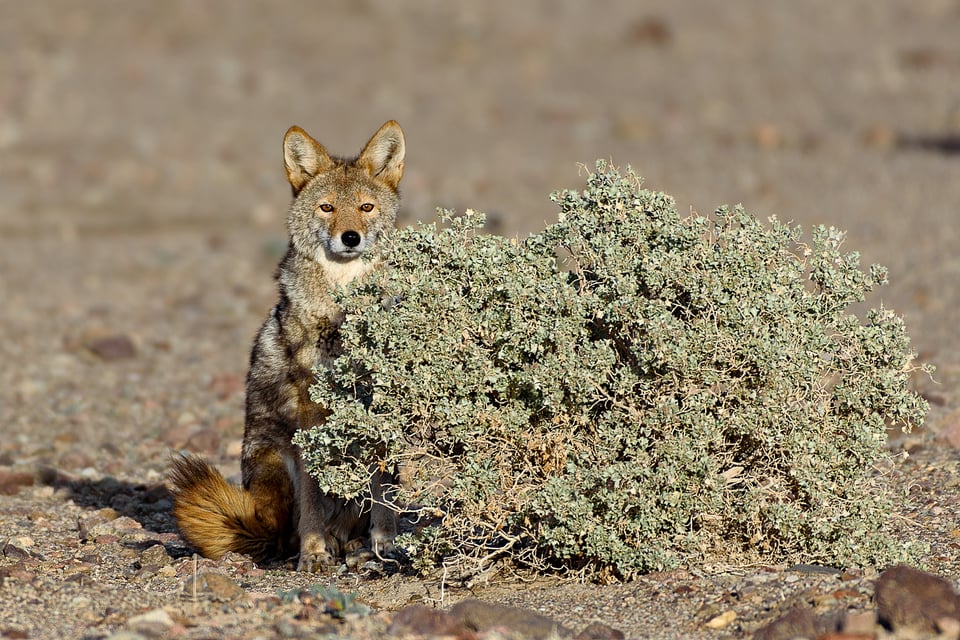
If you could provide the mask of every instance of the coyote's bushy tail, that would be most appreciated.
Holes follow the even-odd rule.
[[[258,509],[254,495],[241,487],[228,482],[216,468],[198,456],[188,455],[175,455],[169,478],[174,499],[173,513],[183,537],[205,557],[217,559],[229,551],[250,555],[258,563],[284,558],[291,551],[289,547],[290,523],[277,519],[275,505],[265,509]]]

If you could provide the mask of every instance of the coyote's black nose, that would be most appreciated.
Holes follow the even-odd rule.
[[[349,231],[345,231],[341,236],[341,240],[344,245],[350,248],[355,248],[360,244],[362,239],[360,233],[351,230]]]

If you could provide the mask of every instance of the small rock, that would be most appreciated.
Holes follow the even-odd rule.
[[[712,629],[721,629],[727,627],[736,619],[737,615],[734,610],[728,610],[712,618],[705,623],[705,626]]]
[[[0,494],[5,495],[14,495],[18,493],[22,487],[31,486],[35,483],[35,474],[24,472],[19,472],[8,470],[0,470]]]
[[[184,582],[182,593],[184,597],[191,598],[195,595],[200,598],[221,602],[226,602],[236,600],[246,596],[245,590],[230,577],[220,573],[210,572],[204,572],[195,577],[191,576]]]
[[[866,146],[879,149],[890,149],[896,146],[898,139],[896,132],[888,126],[884,125],[874,125],[866,130],[863,135],[863,142]]]
[[[863,573],[861,570],[854,568],[848,568],[841,573],[840,580],[845,582],[855,580],[863,577]]]
[[[625,38],[626,42],[633,45],[648,45],[656,47],[664,47],[672,43],[673,37],[673,32],[669,25],[663,19],[656,17],[647,17],[629,24]]]
[[[141,566],[153,566],[160,567],[165,566],[171,563],[172,559],[162,544],[156,544],[147,548],[141,555],[140,560]]]
[[[192,431],[189,435],[183,448],[195,453],[205,453],[212,454],[218,452],[220,444],[220,434],[212,428],[203,428]]]
[[[941,628],[939,621],[946,619],[960,620],[960,601],[951,583],[944,578],[906,566],[900,565],[884,571],[876,583],[875,596],[879,621],[895,631],[906,629],[923,633],[935,633]]]
[[[852,599],[860,598],[862,594],[856,590],[852,589],[838,589],[833,591],[830,595],[833,599],[837,600]]]
[[[85,531],[85,535],[82,539],[86,540],[91,539],[98,542],[109,539],[113,541],[120,539],[132,542],[140,542],[154,538],[156,534],[144,530],[141,524],[132,518],[126,516],[122,516],[111,520],[94,524]]]
[[[96,526],[104,523],[107,519],[101,514],[97,513],[86,517],[80,516],[77,520],[78,537],[82,541],[94,540],[91,534],[91,530]]]
[[[98,357],[105,361],[114,361],[132,358],[136,355],[136,349],[132,340],[127,335],[113,335],[89,340],[85,344],[86,349]]]
[[[224,449],[225,456],[231,458],[240,458],[242,453],[243,443],[242,439],[235,438],[227,442]]]
[[[574,640],[624,640],[625,634],[602,623],[594,622],[589,625],[574,637]]]
[[[8,578],[24,583],[29,583],[33,581],[37,574],[29,568],[27,560],[20,560],[13,565],[4,567],[0,567],[0,585]]]
[[[774,149],[782,147],[784,143],[784,136],[781,130],[777,125],[770,123],[764,123],[754,127],[751,132],[751,136],[755,144],[764,149]]]
[[[551,619],[528,610],[469,599],[454,605],[450,610],[450,614],[461,622],[469,630],[481,632],[496,627],[503,627],[523,637],[537,640],[551,638],[557,636],[573,636],[572,632],[555,621]]]
[[[157,638],[168,637],[169,631],[175,624],[169,613],[162,609],[154,609],[143,614],[132,617],[127,621],[127,628],[135,632],[144,636]]]
[[[939,441],[946,444],[955,449],[960,449],[960,409],[952,413],[942,420],[935,438]]]
[[[169,564],[161,567],[157,572],[157,575],[164,577],[173,577],[177,575],[176,569],[173,565]]]
[[[196,423],[182,423],[171,426],[162,433],[159,438],[166,446],[176,450],[183,448],[193,432],[197,429]]]
[[[404,637],[412,636],[417,637],[448,636],[460,637],[469,632],[460,619],[450,613],[419,605],[413,605],[403,609],[395,615],[388,628],[388,635]]]
[[[791,640],[795,638],[816,638],[823,632],[818,629],[818,621],[812,609],[797,607],[789,611],[779,618],[757,630],[753,636],[755,640]]]
[[[58,461],[58,465],[62,468],[76,470],[95,465],[95,459],[86,451],[81,448],[72,448],[59,456]]]
[[[845,633],[852,634],[873,634],[877,624],[877,618],[876,611],[853,612],[846,612],[842,628]]]
[[[898,58],[901,65],[907,69],[916,70],[923,70],[938,66],[949,66],[953,61],[952,57],[946,52],[933,47],[924,46],[905,50],[898,52]]]
[[[15,560],[23,560],[30,557],[30,553],[24,547],[15,545],[11,542],[7,542],[2,545],[2,554],[4,558]]]

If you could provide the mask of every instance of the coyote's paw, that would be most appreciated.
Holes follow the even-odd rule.
[[[397,561],[400,557],[400,553],[394,543],[394,535],[389,535],[385,536],[374,533],[371,537],[371,541],[373,549],[372,552],[378,558],[385,561]]]
[[[307,572],[320,572],[335,566],[335,562],[334,558],[328,550],[323,536],[318,534],[309,534],[304,536],[301,542],[300,556],[297,569],[298,571]]]

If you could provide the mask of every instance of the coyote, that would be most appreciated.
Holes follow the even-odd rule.
[[[284,138],[284,163],[294,198],[288,214],[289,247],[276,272],[280,297],[254,340],[246,384],[246,418],[241,460],[242,488],[227,482],[216,468],[197,456],[175,455],[170,477],[174,499],[173,513],[184,538],[204,555],[217,559],[229,550],[249,555],[259,562],[293,556],[299,544],[298,570],[315,572],[345,553],[359,551],[368,532],[372,552],[381,557],[393,555],[397,524],[396,512],[390,507],[394,474],[373,470],[369,507],[356,500],[347,501],[322,493],[315,479],[306,472],[298,449],[290,442],[296,431],[323,423],[326,410],[310,400],[314,367],[328,367],[341,351],[338,328],[344,316],[332,297],[332,290],[368,273],[376,265],[361,258],[394,224],[399,205],[398,185],[403,173],[405,148],[402,130],[396,122],[388,121],[377,131],[354,160],[330,156],[322,146],[299,127],[290,127]]]

